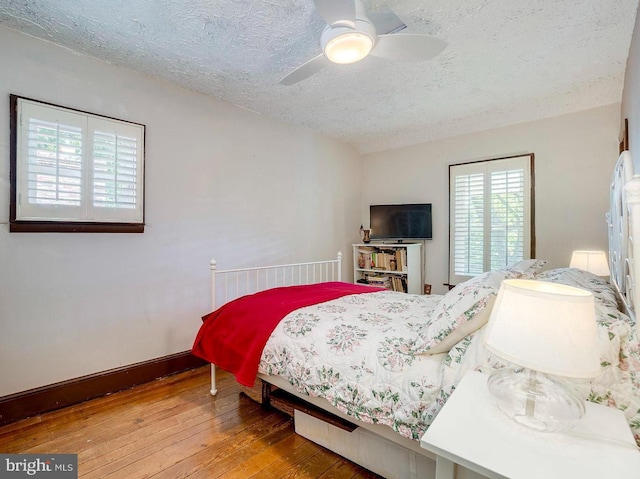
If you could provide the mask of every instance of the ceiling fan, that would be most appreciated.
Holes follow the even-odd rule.
[[[398,61],[426,61],[438,55],[447,45],[445,41],[423,34],[395,33],[406,27],[391,11],[386,18],[378,18],[377,23],[385,28],[386,33],[378,34],[376,27],[367,12],[362,0],[314,0],[317,12],[328,23],[321,35],[320,41],[323,53],[313,58],[281,79],[279,83],[283,85],[292,85],[309,77],[332,63],[345,64],[355,63],[370,55]],[[393,19],[398,21],[389,29],[389,22],[394,23]]]

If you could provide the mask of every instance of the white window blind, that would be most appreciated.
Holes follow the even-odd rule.
[[[454,240],[453,258],[455,271],[461,274],[476,275],[484,271],[484,212],[485,208],[484,199],[484,174],[461,174],[454,178],[454,188],[455,194],[453,198],[454,212]]]
[[[490,199],[491,203],[490,216],[491,214],[490,233],[491,244],[490,269],[494,270],[524,259],[525,251],[525,233],[524,174],[524,169],[514,169],[490,173],[491,185]]]
[[[531,188],[532,154],[523,156],[450,166],[450,260],[449,283],[456,284],[488,270],[497,269],[530,257],[531,253]]]
[[[82,144],[83,132],[81,128],[70,125],[62,125],[37,119],[29,119],[28,128],[27,170],[28,174],[28,202],[34,204],[41,204],[75,206],[81,206]]]
[[[113,208],[125,208],[132,209],[136,208],[137,188],[137,178],[136,159],[137,143],[135,138],[124,137],[113,133],[96,131],[94,135],[93,202],[94,207]]]
[[[107,118],[18,98],[17,158],[16,163],[16,221],[123,223],[143,224],[143,190],[144,126]]]

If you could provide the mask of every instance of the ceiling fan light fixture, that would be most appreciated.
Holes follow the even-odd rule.
[[[323,29],[320,39],[322,53],[312,58],[282,78],[279,83],[283,85],[292,85],[311,76],[332,63],[347,64],[359,62],[369,55],[394,61],[420,62],[429,60],[439,54],[446,46],[446,42],[426,35],[397,33],[407,26],[392,12],[376,16],[377,23],[385,33],[378,35],[376,26],[368,16],[363,0],[313,0],[317,11],[327,24]]]
[[[338,64],[348,64],[357,62],[363,59],[369,54],[373,47],[374,41],[372,37],[365,33],[354,31],[350,31],[334,37],[328,40],[323,49],[325,56],[331,61]]]

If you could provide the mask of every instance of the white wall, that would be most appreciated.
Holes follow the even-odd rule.
[[[0,27],[0,176],[0,396],[190,349],[202,316],[209,311],[209,259],[215,255],[221,268],[304,260],[333,258],[339,249],[347,256],[360,226],[359,155],[349,146],[152,78],[79,55],[49,43]],[[71,234],[9,233],[9,93],[146,124],[146,229],[144,234]],[[350,264],[347,259],[344,270],[349,278]]]
[[[432,284],[435,293],[445,293],[448,276],[448,164],[501,157],[533,152],[535,156],[535,202],[537,257],[548,260],[551,268],[567,266],[573,249],[589,249],[608,250],[607,229],[604,216],[607,210],[610,175],[617,158],[620,105],[616,104],[549,119],[522,124],[364,156],[363,169],[362,222],[368,224],[368,205],[378,203],[433,202],[433,240],[426,241],[426,283]]]

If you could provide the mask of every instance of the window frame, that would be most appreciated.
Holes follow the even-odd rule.
[[[10,207],[9,232],[73,232],[88,233],[143,233],[145,224],[145,159],[146,125],[84,111],[12,94],[10,94]],[[136,196],[142,203],[140,208],[141,220],[125,221],[117,221],[89,220],[85,218],[81,220],[57,219],[46,220],[38,219],[18,219],[18,198],[21,191],[18,182],[18,169],[23,167],[17,162],[24,160],[18,158],[18,154],[19,104],[20,99],[46,107],[50,107],[101,120],[120,123],[124,125],[131,125],[141,130],[141,154],[138,161],[141,175],[139,185],[141,189],[140,194]],[[83,166],[87,164],[87,159],[83,155],[82,162]]]
[[[489,162],[505,160],[528,159],[529,165],[529,190],[528,194],[529,206],[529,222],[528,226],[529,232],[529,243],[528,241],[529,253],[523,259],[536,258],[535,212],[535,157],[534,153],[527,153],[517,155],[453,164],[449,164],[449,250],[448,273],[448,286],[451,287],[474,276],[458,275],[455,274],[454,264],[454,239],[452,235],[454,228],[453,220],[454,212],[454,206],[452,203],[452,179],[454,175],[454,168],[464,166],[487,164]],[[486,263],[488,258],[485,256],[490,253],[490,247],[485,246],[483,253],[483,257]],[[485,221],[484,226],[486,226],[486,217],[490,212],[485,212]],[[527,191],[523,192],[527,197]]]

